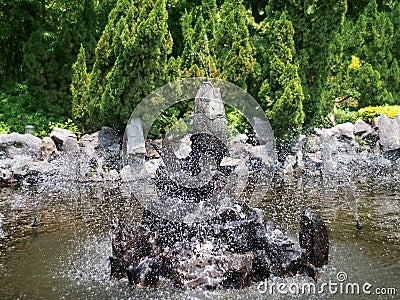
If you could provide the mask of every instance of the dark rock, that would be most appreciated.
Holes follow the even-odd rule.
[[[160,218],[148,211],[144,212],[140,224],[130,229],[121,223],[113,224],[111,231],[112,239],[111,274],[113,278],[128,277],[130,282],[146,286],[155,286],[161,277],[168,278],[183,289],[193,289],[199,287],[214,289],[219,287],[232,288],[243,288],[251,283],[267,278],[272,274],[279,276],[292,276],[296,274],[303,273],[315,278],[317,272],[315,267],[319,267],[327,263],[327,248],[322,248],[324,240],[327,236],[323,229],[323,222],[318,216],[310,212],[306,213],[302,220],[301,243],[305,249],[294,246],[294,242],[286,237],[282,230],[271,222],[264,223],[261,212],[244,206],[239,214],[233,210],[224,211],[213,219],[190,225]]]
[[[322,219],[316,214],[308,210],[307,210],[302,213],[300,224],[299,242],[301,247],[306,250],[306,254],[310,263],[316,267],[321,267],[329,262],[328,261],[329,243],[327,229]]]

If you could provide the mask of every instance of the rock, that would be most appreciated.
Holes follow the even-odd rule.
[[[126,149],[126,155],[142,155],[146,154],[144,135],[141,120],[138,118],[132,118],[127,125],[124,136],[124,149]]]
[[[360,139],[369,140],[375,140],[376,142],[377,137],[377,133],[376,133],[374,128],[363,120],[357,120],[354,125],[355,125],[355,129],[354,131],[355,135],[359,136],[362,138]]]
[[[21,180],[26,177],[29,172],[30,165],[32,164],[32,158],[28,156],[16,156],[15,158],[10,161],[10,164],[9,169],[13,175],[13,178],[17,180]]]
[[[174,147],[174,151],[178,159],[182,159],[188,157],[188,156],[192,150],[191,146],[192,144],[191,140],[189,135],[187,135],[178,142],[177,147]]]
[[[359,120],[356,121],[354,125],[354,134],[359,135],[361,135],[372,130],[373,130],[371,125],[370,125],[364,121],[359,119]]]
[[[158,152],[162,145],[161,142],[161,140],[151,140],[147,139],[145,145],[146,153],[146,157],[151,159],[160,158],[160,153]]]
[[[372,127],[374,128],[378,128],[379,126],[379,124],[380,116],[373,118],[372,122],[371,123]]]
[[[43,149],[43,158],[46,160],[51,159],[49,158],[55,157],[58,153],[56,146],[56,145],[53,140],[49,137],[45,137],[42,139]]]
[[[195,105],[193,111],[193,121],[191,129],[192,129],[191,134],[200,133],[206,133],[215,136],[226,144],[227,140],[227,122],[225,118],[225,111],[219,88],[215,88],[210,82],[204,82],[198,91],[195,97]]]
[[[120,177],[118,171],[114,170],[110,170],[107,175],[107,179],[112,181],[116,181],[120,179]]]
[[[306,254],[310,263],[316,267],[321,267],[328,263],[329,243],[327,229],[322,219],[316,214],[308,210],[303,212],[301,217],[300,226],[299,241],[301,248],[306,249]]]
[[[11,181],[12,179],[12,172],[7,169],[0,169],[0,182],[7,182],[7,183]]]
[[[79,147],[83,147],[83,151],[85,158],[89,163],[88,171],[93,174],[94,172],[98,175],[103,174],[103,169],[110,170],[121,170],[121,136],[111,128],[107,127],[102,127],[102,129],[92,134],[87,134],[82,137],[79,143]],[[107,174],[105,178],[111,178]]]
[[[330,129],[337,137],[344,137],[348,138],[353,139],[355,138],[354,133],[355,127],[352,123],[348,122],[347,123],[339,124]]]
[[[42,143],[41,139],[30,134],[9,133],[11,134],[4,134],[0,135],[0,157],[9,158],[13,158],[17,156],[28,156],[34,159],[42,159]]]
[[[246,144],[249,138],[248,137],[246,134],[240,134],[238,135],[232,140],[231,145],[238,144]]]
[[[126,276],[133,283],[144,286],[155,286],[161,278],[169,279],[176,285],[185,290],[200,288],[211,289],[222,288],[243,288],[255,282],[269,278],[270,274],[285,277],[303,273],[315,278],[316,274],[315,267],[306,259],[312,259],[320,265],[324,263],[326,252],[320,251],[322,242],[326,236],[321,229],[321,219],[315,214],[308,212],[305,221],[310,221],[309,231],[303,229],[302,233],[311,233],[304,240],[309,241],[312,234],[312,243],[304,243],[308,248],[304,249],[294,246],[294,242],[285,235],[280,228],[271,222],[265,223],[262,211],[243,206],[237,206],[236,209],[229,209],[222,212],[213,219],[203,222],[189,225],[171,220],[164,219],[145,210],[140,223],[131,229],[120,222],[115,222],[111,227],[112,253],[110,257],[112,278],[120,279]],[[314,256],[309,255],[314,248]]]
[[[51,133],[50,136],[51,138],[54,142],[58,151],[70,152],[74,152],[80,150],[78,149],[77,140],[77,136],[69,130],[61,128],[54,128]]]
[[[275,147],[275,140],[272,129],[268,120],[266,119],[262,119],[255,117],[254,117],[252,125],[253,125],[254,130],[257,135],[259,144],[261,145],[265,145],[268,149],[268,151],[274,151]]]
[[[292,149],[291,149],[293,153],[297,153],[298,151],[302,151],[305,144],[307,140],[307,137],[304,135],[299,135],[299,136],[295,138],[292,144]]]
[[[80,140],[79,145],[85,147],[89,146],[97,150],[103,150],[107,149],[111,147],[115,147],[115,145],[120,144],[122,137],[116,132],[111,128],[107,127],[102,127],[102,129],[101,130],[89,135],[89,134],[84,135]]]
[[[384,114],[381,114],[379,120],[379,139],[384,151],[388,151],[400,149],[400,115],[399,113],[393,120]]]
[[[34,175],[38,175],[40,176],[50,174],[54,172],[56,168],[50,163],[47,161],[36,161],[38,162],[34,162],[30,165],[29,166],[29,173]]]

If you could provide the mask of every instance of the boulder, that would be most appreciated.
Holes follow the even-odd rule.
[[[102,150],[107,149],[110,147],[115,147],[116,144],[120,144],[122,137],[115,131],[111,128],[107,127],[102,127],[102,129],[92,134],[87,134],[83,136],[80,140],[79,145],[84,147],[88,146],[93,148],[97,150]]]
[[[356,121],[354,125],[354,134],[358,135],[362,135],[367,132],[369,132],[373,130],[372,126],[367,123],[364,121],[359,119],[359,120]]]
[[[141,156],[146,153],[145,144],[144,134],[141,120],[138,118],[131,118],[127,124],[124,136],[124,148],[126,152],[125,155],[136,155]]]
[[[300,224],[299,241],[301,248],[305,249],[308,261],[316,267],[322,267],[328,263],[329,243],[328,234],[326,226],[323,220],[316,214],[307,209],[303,213],[301,217]]]
[[[232,140],[231,145],[237,144],[240,143],[238,144],[242,143],[240,144],[246,144],[249,138],[248,137],[246,134],[240,134],[238,135]]]
[[[69,130],[61,128],[54,128],[50,135],[51,138],[54,142],[58,151],[69,152],[73,152],[78,151],[77,138],[77,136]]]
[[[380,143],[382,146],[384,151],[389,151],[396,150],[400,149],[400,114],[398,114],[393,120],[384,114],[381,114],[379,120],[379,135]]]
[[[347,122],[348,123],[339,124],[333,127],[331,130],[337,137],[344,137],[348,138],[353,139],[355,138],[354,133],[355,127],[353,123]]]
[[[42,159],[42,143],[41,139],[32,135],[28,134],[11,133],[7,134],[0,135],[0,157],[7,158],[13,158],[17,156],[28,156],[34,159]]]
[[[146,152],[146,157],[152,159],[160,158],[160,154],[157,149],[161,149],[162,144],[161,140],[151,140],[147,139],[145,144]]]
[[[46,160],[51,159],[49,158],[55,157],[58,153],[56,146],[56,145],[53,140],[49,137],[45,137],[42,139],[43,149],[43,158]]]
[[[221,93],[219,88],[215,88],[210,82],[203,82],[195,97],[195,105],[193,110],[192,119],[193,121],[191,126],[192,134],[199,133],[207,133],[220,139],[223,143],[227,143],[227,122],[225,118],[225,113],[224,104],[221,97]]]

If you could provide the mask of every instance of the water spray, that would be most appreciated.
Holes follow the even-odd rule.
[[[208,39],[207,35],[204,36],[205,42],[205,54],[207,55],[208,61],[208,68],[204,59],[199,52],[193,52],[188,56],[196,55],[198,56],[202,65],[202,67],[206,74],[206,82],[209,82],[209,80],[211,73],[211,65],[210,56]]]
[[[359,222],[358,204],[358,198],[356,194],[356,187],[354,183],[353,182],[351,173],[352,175],[354,171],[354,162],[352,162],[351,166],[351,170],[349,178],[348,179],[351,192],[352,190],[353,199],[354,197],[355,209],[355,213],[356,227],[359,232],[362,228],[362,225],[360,221]]]

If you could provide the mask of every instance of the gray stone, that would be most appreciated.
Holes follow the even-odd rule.
[[[49,137],[45,137],[42,139],[43,149],[43,158],[47,160],[51,158],[56,156],[58,153],[56,146],[53,140]]]
[[[54,170],[54,166],[52,166],[52,164],[47,161],[36,161],[38,162],[34,162],[29,166],[29,170],[33,172],[42,174],[47,173],[48,173]]]
[[[373,130],[371,125],[362,120],[357,120],[354,125],[354,133],[357,135],[361,135],[372,130]]]
[[[12,179],[12,172],[7,169],[0,169],[0,182],[2,181],[6,182],[10,182]]]
[[[174,148],[174,152],[175,152],[177,158],[180,159],[186,158],[192,150],[191,145],[192,143],[189,135],[187,135],[178,142],[177,147]]]
[[[295,138],[292,144],[292,152],[296,153],[297,152],[302,150],[307,140],[307,137],[304,135],[300,135],[296,138]]]
[[[69,130],[61,128],[54,128],[50,135],[50,136],[53,140],[56,146],[58,151],[63,151],[67,152],[72,151],[76,151],[78,146],[77,145],[77,136]]]
[[[13,158],[20,155],[32,157],[30,158],[35,159],[42,159],[42,143],[41,139],[30,134],[9,133],[11,134],[4,134],[0,135],[0,157],[2,156],[5,158]]]
[[[141,120],[138,118],[132,118],[127,125],[125,132],[124,139],[124,145],[126,150],[126,154],[129,155],[142,154],[146,154],[144,135]]]
[[[353,139],[355,138],[354,133],[355,127],[353,123],[347,122],[348,123],[339,124],[333,127],[331,130],[337,137],[345,137]]]
[[[248,137],[246,134],[240,134],[238,135],[232,140],[231,145],[234,144],[239,144],[237,143],[245,144],[247,143]]]
[[[210,82],[204,82],[197,92],[195,99],[195,106],[193,112],[192,134],[199,133],[206,133],[218,137],[225,145],[227,141],[227,122],[225,118],[225,111],[219,88],[215,88]]]
[[[269,149],[274,150],[275,148],[275,140],[272,129],[268,120],[255,117],[254,116],[252,127],[253,126],[254,130],[257,135],[258,140],[259,144],[264,145],[266,145]]]
[[[29,173],[29,169],[32,163],[32,158],[28,156],[24,156],[20,155],[22,156],[16,156],[11,162],[9,169],[13,175],[13,177],[17,179],[21,179],[25,177]]]
[[[398,114],[393,120],[384,114],[381,114],[379,120],[379,134],[380,142],[382,146],[384,151],[388,151],[400,149],[400,114]]]
[[[111,128],[107,127],[102,127],[102,129],[92,134],[87,134],[83,136],[80,140],[79,145],[84,146],[84,147],[88,146],[92,147],[97,150],[102,150],[107,149],[116,145],[120,143],[121,139],[121,136]]]

